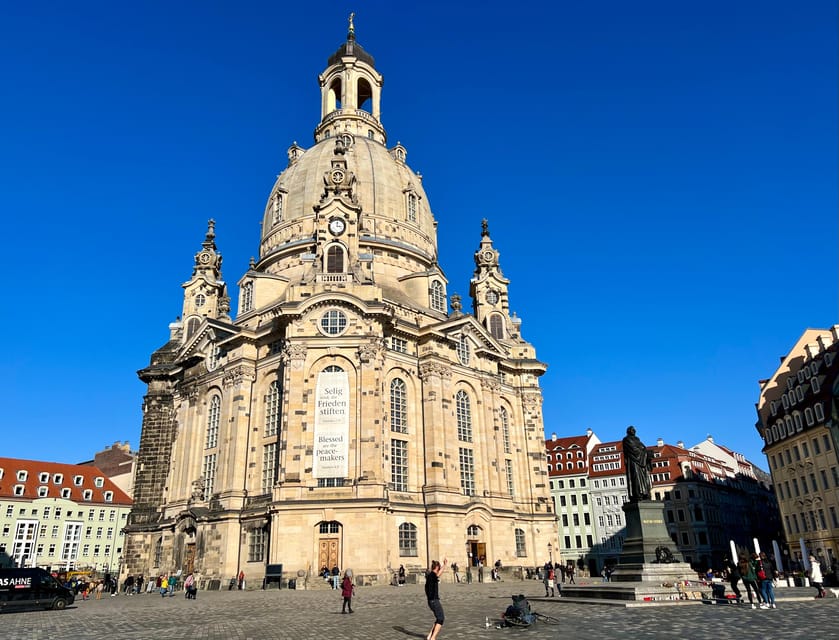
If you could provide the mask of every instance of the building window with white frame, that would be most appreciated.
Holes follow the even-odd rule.
[[[248,562],[261,562],[264,560],[265,546],[265,532],[263,528],[254,528],[249,531],[248,540]]]
[[[282,220],[283,210],[283,197],[280,192],[276,192],[273,199],[272,214],[272,226],[278,224]]]
[[[416,194],[408,191],[407,198],[407,220],[411,222],[416,222],[417,218],[417,212],[418,198]]]
[[[474,452],[470,449],[461,447],[459,450],[459,459],[461,486],[462,491],[464,495],[475,496],[474,459]]]
[[[526,557],[526,543],[525,534],[524,530],[517,528],[514,533],[515,537],[516,557]]]
[[[396,378],[391,381],[390,388],[390,423],[391,431],[399,433],[407,433],[407,390],[406,383],[401,378]]]
[[[408,462],[407,453],[408,445],[407,441],[392,439],[391,444],[391,481],[394,491],[408,491]]]
[[[512,497],[515,497],[515,492],[513,471],[512,462],[510,459],[505,459],[505,474],[508,494]]]
[[[275,379],[269,386],[268,392],[265,398],[265,437],[272,437],[278,434],[280,418],[280,395],[278,382]]]
[[[202,474],[204,481],[204,499],[208,499],[213,493],[217,467],[217,453],[212,453],[204,456],[202,470]]]
[[[399,556],[415,557],[418,555],[417,546],[417,529],[416,525],[409,523],[403,523],[399,525],[398,533],[399,551]]]
[[[446,309],[446,304],[444,291],[442,282],[438,280],[434,280],[431,284],[430,291],[430,305],[432,310],[445,313]]]
[[[207,426],[205,442],[205,449],[212,449],[216,447],[218,443],[219,430],[220,426],[220,415],[221,401],[219,395],[215,395],[211,398],[208,411]]]
[[[276,480],[277,458],[277,451],[278,447],[276,442],[265,445],[263,449],[262,474],[261,485],[261,490],[263,494],[270,493]]]
[[[461,334],[456,344],[456,352],[459,360],[462,365],[467,366],[469,365],[471,358],[471,350],[469,340],[466,335]]]
[[[248,282],[244,283],[242,291],[242,312],[247,312],[253,310],[254,300],[253,281]]]
[[[506,408],[502,406],[499,410],[499,417],[501,425],[503,450],[505,454],[511,453],[510,429],[509,424],[509,416]]]
[[[464,390],[459,390],[456,395],[456,415],[458,439],[463,442],[472,442],[471,404],[468,394]]]

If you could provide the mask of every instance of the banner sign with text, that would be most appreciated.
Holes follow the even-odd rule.
[[[313,477],[318,478],[346,478],[348,474],[349,442],[349,383],[347,373],[343,371],[337,372],[321,372],[318,377],[315,400],[315,416],[313,462]]]

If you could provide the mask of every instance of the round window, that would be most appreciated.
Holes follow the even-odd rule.
[[[206,300],[204,295],[203,294],[199,294],[195,296],[195,305],[198,309],[199,308],[205,305]]]
[[[326,312],[320,319],[320,327],[324,334],[334,336],[339,335],[344,332],[347,326],[347,317],[341,310],[333,309]]]

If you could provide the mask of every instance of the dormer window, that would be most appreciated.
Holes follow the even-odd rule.
[[[91,489],[85,489],[83,492],[83,500],[87,501],[91,501],[93,493]]]
[[[252,310],[254,302],[253,293],[253,282],[249,281],[243,285],[242,294],[242,312],[247,312]]]
[[[104,486],[104,478],[102,477],[97,477],[94,479],[94,483],[95,487],[100,488]]]
[[[83,483],[83,476],[81,475],[75,475],[73,479],[73,484],[76,486],[81,486]]]
[[[45,472],[41,472],[38,477],[39,483],[44,484],[48,482],[49,480],[49,473]]]
[[[431,284],[430,291],[430,305],[433,310],[441,312],[445,312],[446,306],[444,291],[442,282],[438,280],[434,280]]]
[[[24,485],[19,484],[14,486],[14,488],[13,492],[15,496],[23,496],[24,494]]]
[[[61,491],[61,497],[65,499],[69,499],[71,496],[71,489],[69,488],[62,488]],[[58,515],[58,513],[55,514]]]
[[[272,225],[276,225],[282,220],[283,212],[283,195],[277,191],[274,195],[272,206]]]
[[[417,216],[418,196],[412,192],[407,192],[407,220],[411,222],[416,222]]]
[[[48,487],[46,486],[42,486],[38,487],[38,497],[43,498],[47,497],[48,495]]]
[[[53,479],[53,483],[57,485],[61,485],[63,482],[63,474],[57,473],[59,474],[54,474]]]
[[[113,500],[113,492],[109,491],[105,491],[107,492],[104,492],[104,498],[105,502],[112,502]]]
[[[21,482],[25,482],[26,481],[28,476],[28,472],[25,470],[18,470],[16,475],[17,481]]]

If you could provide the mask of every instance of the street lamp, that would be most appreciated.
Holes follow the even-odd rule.
[[[551,566],[553,565],[552,556],[553,545],[549,542],[547,546],[548,548],[549,556],[549,560],[551,564]]]

